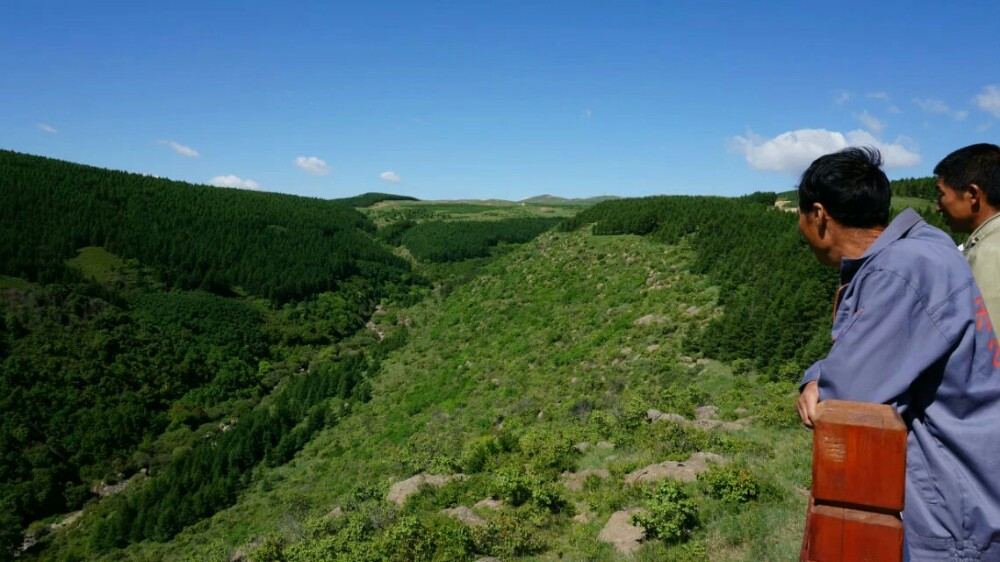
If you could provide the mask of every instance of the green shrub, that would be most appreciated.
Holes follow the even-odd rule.
[[[533,428],[520,437],[520,449],[526,460],[533,469],[540,471],[554,471],[559,472],[573,469],[573,458],[576,451],[573,447],[572,440],[561,432],[553,432]]]
[[[532,554],[542,550],[543,545],[538,538],[536,529],[513,512],[504,510],[499,513],[486,524],[473,530],[473,536],[477,551],[504,559]]]
[[[482,471],[491,457],[497,454],[501,451],[501,445],[495,437],[491,436],[487,436],[467,442],[463,451],[461,459],[459,462],[463,471],[468,474],[472,474]]]
[[[690,536],[691,532],[700,525],[697,506],[684,490],[680,484],[674,481],[667,480],[659,483],[655,489],[646,492],[644,506],[646,512],[633,515],[632,522],[646,529],[646,536],[650,538],[658,538],[668,543],[684,542]]]
[[[697,479],[704,492],[711,497],[730,503],[746,503],[757,498],[762,494],[764,487],[762,483],[747,467],[735,465],[723,466],[716,465],[706,472],[698,475]]]

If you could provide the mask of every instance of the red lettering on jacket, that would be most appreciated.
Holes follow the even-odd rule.
[[[985,305],[983,297],[979,296],[973,301],[976,306],[976,327],[977,331],[988,331],[992,335],[993,331],[992,323]],[[994,367],[1000,367],[1000,341],[994,336],[988,343],[989,350],[993,352],[992,363]]]

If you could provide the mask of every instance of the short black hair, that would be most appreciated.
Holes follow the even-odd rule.
[[[849,227],[866,228],[887,225],[889,221],[891,193],[889,180],[881,169],[882,159],[878,150],[871,147],[851,147],[816,159],[802,175],[798,188],[800,212],[808,212],[815,203],[820,203],[837,222]]]
[[[963,190],[971,184],[977,184],[986,195],[986,200],[991,206],[1000,207],[1000,146],[987,143],[980,143],[964,147],[951,153],[935,166],[933,173],[953,189]]]

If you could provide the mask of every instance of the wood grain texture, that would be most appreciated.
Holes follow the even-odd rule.
[[[897,412],[888,405],[827,400],[820,404],[814,430],[813,486],[809,504],[806,525],[799,560],[811,562],[898,562],[902,560],[903,542],[903,525],[898,513],[902,510],[905,490],[906,428]]]

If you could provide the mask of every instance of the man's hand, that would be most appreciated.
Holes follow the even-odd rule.
[[[814,380],[806,384],[802,390],[796,404],[797,410],[803,424],[809,428],[813,428],[816,415],[816,410],[819,400],[818,381]]]

